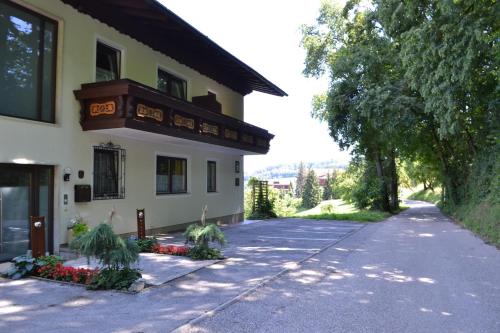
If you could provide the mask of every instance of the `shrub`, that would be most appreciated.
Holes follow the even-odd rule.
[[[43,256],[36,258],[35,264],[39,267],[50,265],[50,266],[54,267],[59,263],[63,263],[63,259],[61,257],[53,255],[48,255],[50,256]]]
[[[87,224],[85,223],[77,223],[72,226],[73,235],[74,237],[78,237],[88,232],[89,230],[89,228]]]
[[[143,239],[137,239],[136,242],[140,250],[140,252],[146,252],[150,253],[155,251],[153,250],[156,245],[158,245],[158,241],[156,237],[147,237]]]
[[[322,213],[332,213],[334,212],[334,208],[332,204],[327,204],[320,207],[321,214]]]
[[[93,256],[98,259],[99,263],[104,265],[108,268],[118,269],[123,267],[127,268],[133,263],[137,261],[139,257],[139,247],[136,242],[129,239],[125,241],[113,232],[112,227],[105,223],[101,223],[97,227],[75,239],[69,246],[74,249],[79,253],[86,256],[88,259]]]
[[[217,225],[213,224],[207,224],[203,225],[195,224],[191,224],[186,230],[184,234],[186,239],[186,243],[192,243],[197,246],[209,247],[209,242],[217,242],[221,245],[224,245],[226,242],[224,234]]]
[[[222,254],[218,249],[200,246],[195,246],[189,250],[188,256],[193,259],[198,260],[205,260],[222,259],[224,258]]]
[[[93,276],[90,282],[87,286],[87,289],[94,290],[98,290],[100,289],[105,290],[109,289],[126,290],[138,279],[142,277],[140,271],[136,269],[127,268],[119,269],[109,267],[104,269],[103,269]]]

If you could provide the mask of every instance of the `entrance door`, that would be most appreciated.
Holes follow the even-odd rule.
[[[0,164],[0,261],[4,261],[9,260],[16,256],[23,254],[30,248],[29,223],[30,216],[45,216],[46,224],[45,236],[46,251],[52,252],[53,242],[53,218],[52,214],[53,192],[53,168],[46,166],[4,164]]]

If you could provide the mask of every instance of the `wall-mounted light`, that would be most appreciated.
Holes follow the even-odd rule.
[[[63,170],[63,180],[65,181],[69,181],[70,179],[71,173],[72,175],[72,169],[68,167]]]
[[[240,163],[239,161],[235,161],[235,173],[239,173],[240,171]]]

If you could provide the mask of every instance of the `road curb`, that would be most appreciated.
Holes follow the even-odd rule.
[[[365,228],[369,224],[363,224],[363,226],[357,230],[353,230],[343,236],[339,239],[327,245],[316,252],[296,262],[296,268],[287,268],[280,271],[274,275],[262,281],[253,287],[242,292],[231,299],[206,312],[171,331],[171,333],[181,333],[186,332],[195,325],[225,309],[231,305],[236,303],[245,297],[254,292],[258,289],[274,281],[280,277],[296,269],[300,268],[301,264],[320,254],[335,245]]]

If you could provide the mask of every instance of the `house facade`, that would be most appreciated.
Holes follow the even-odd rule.
[[[155,0],[80,0],[15,0],[0,2],[0,258],[5,261],[30,249],[30,217],[44,216],[45,251],[57,253],[60,245],[67,242],[67,225],[74,216],[81,216],[91,227],[108,218],[114,210],[113,227],[119,235],[136,232],[136,209],[145,209],[146,227],[150,233],[181,229],[188,223],[199,220],[202,207],[208,205],[208,217],[226,222],[240,221],[243,216],[243,156],[247,154],[266,154],[273,136],[267,131],[244,122],[244,96],[254,90],[279,96],[286,96],[282,90],[230,54]]]

